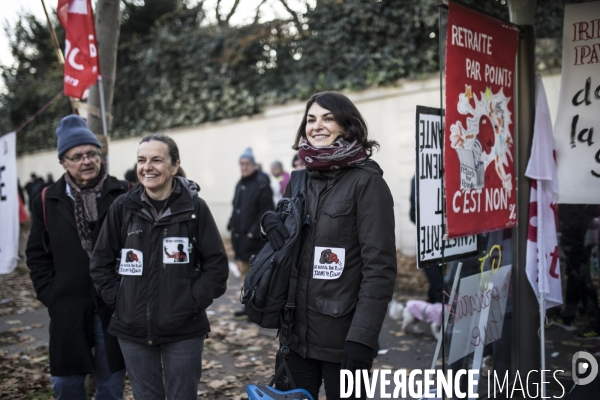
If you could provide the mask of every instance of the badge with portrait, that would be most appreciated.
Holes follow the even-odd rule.
[[[163,240],[163,264],[172,264],[189,263],[189,257],[190,249],[189,238],[185,237],[168,237]]]
[[[122,275],[137,276],[141,276],[143,272],[143,254],[141,251],[134,249],[121,249],[121,259],[119,267],[119,274]]]

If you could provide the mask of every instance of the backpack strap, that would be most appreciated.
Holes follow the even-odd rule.
[[[272,379],[269,386],[274,387],[277,380],[285,373],[283,377],[283,384],[292,389],[297,388],[287,363],[287,359],[290,351],[289,344],[295,306],[295,298],[298,274],[298,264],[301,260],[299,259],[292,263],[288,291],[288,295],[281,319],[281,327],[279,331],[280,348],[276,357],[281,357],[281,362]],[[305,170],[292,171],[292,176],[290,180],[292,187],[292,197],[306,198],[306,191],[307,171]],[[305,221],[301,221],[301,230],[300,235],[304,236]],[[304,209],[300,211],[304,219]],[[302,253],[304,251],[300,250],[300,258]],[[301,206],[304,208],[304,201]],[[303,244],[300,248],[303,249]]]
[[[292,197],[296,197],[302,194],[305,198],[306,191],[307,173],[306,168],[301,170],[296,170],[291,172],[290,184],[292,189],[291,192]]]
[[[43,214],[43,218],[45,230],[48,231],[46,214],[45,199],[46,191],[48,187],[49,186],[45,186],[42,190],[41,195],[42,204]]]
[[[121,206],[123,207],[123,212],[121,216],[122,225],[121,228],[122,245],[124,246],[125,244],[128,232],[127,233],[129,223],[130,223],[132,217],[132,213],[130,208],[125,206]]]

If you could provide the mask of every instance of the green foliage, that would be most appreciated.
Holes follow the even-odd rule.
[[[114,136],[123,136],[257,113],[266,106],[295,98],[305,98],[320,90],[358,90],[370,86],[389,85],[404,77],[417,77],[437,70],[437,9],[431,4],[411,4],[389,0],[378,2],[362,0],[344,1],[320,0],[317,7],[304,15],[305,24],[279,20],[240,27],[216,26],[204,24],[204,13],[195,9],[195,19],[190,18],[190,10],[181,7],[159,20],[146,38],[147,44],[129,57],[126,64],[119,63],[116,86]]]
[[[292,99],[304,99],[321,90],[360,90],[368,87],[397,85],[400,79],[426,76],[438,71],[438,11],[433,1],[361,0],[318,0],[317,6],[298,17],[234,27],[225,22],[214,24],[208,22],[203,3],[186,0],[125,0],[122,20],[113,111],[113,137],[126,137],[165,129],[254,114],[268,106]],[[58,66],[45,26],[31,17],[24,17],[13,29],[11,45],[17,57],[16,68],[3,67],[3,78],[8,92],[0,95],[0,128],[15,129],[62,88],[62,70]],[[537,8],[536,19],[539,52],[538,69],[560,66],[560,41],[565,0],[549,0]],[[19,134],[19,151],[30,151],[54,146],[54,130],[59,118],[70,112],[68,101],[63,98]],[[502,1],[465,0],[464,2],[500,19],[508,20],[508,6]]]

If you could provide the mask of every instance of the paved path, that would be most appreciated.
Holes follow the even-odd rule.
[[[18,315],[0,316],[0,334],[5,335],[10,331],[19,330],[24,328],[29,329],[15,334],[20,338],[20,343],[5,345],[0,347],[6,354],[11,353],[17,353],[25,350],[48,345],[49,337],[48,329],[50,321],[46,307],[34,311]],[[27,327],[33,327],[30,329]]]

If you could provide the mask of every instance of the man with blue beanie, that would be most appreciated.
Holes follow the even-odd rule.
[[[56,130],[59,161],[65,170],[64,175],[34,200],[32,210],[32,225],[26,251],[27,262],[38,299],[47,307],[51,319],[49,349],[52,386],[58,400],[88,400],[85,385],[86,374],[96,373],[96,386],[95,399],[100,400],[119,400],[123,398],[125,366],[117,339],[106,332],[112,313],[110,309],[95,292],[89,272],[90,256],[103,221],[112,202],[127,190],[127,185],[108,174],[101,160],[101,144],[81,117],[75,114],[62,118]]]
[[[273,198],[269,177],[258,169],[251,147],[249,147],[240,155],[239,162],[242,177],[236,186],[233,202],[233,212],[228,225],[228,229],[231,233],[231,240],[236,259],[236,263],[241,274],[242,284],[250,268],[249,261],[250,257],[260,251],[266,242],[260,238],[260,219],[265,212],[272,211],[274,207]],[[233,312],[237,316],[245,316],[245,309]]]

